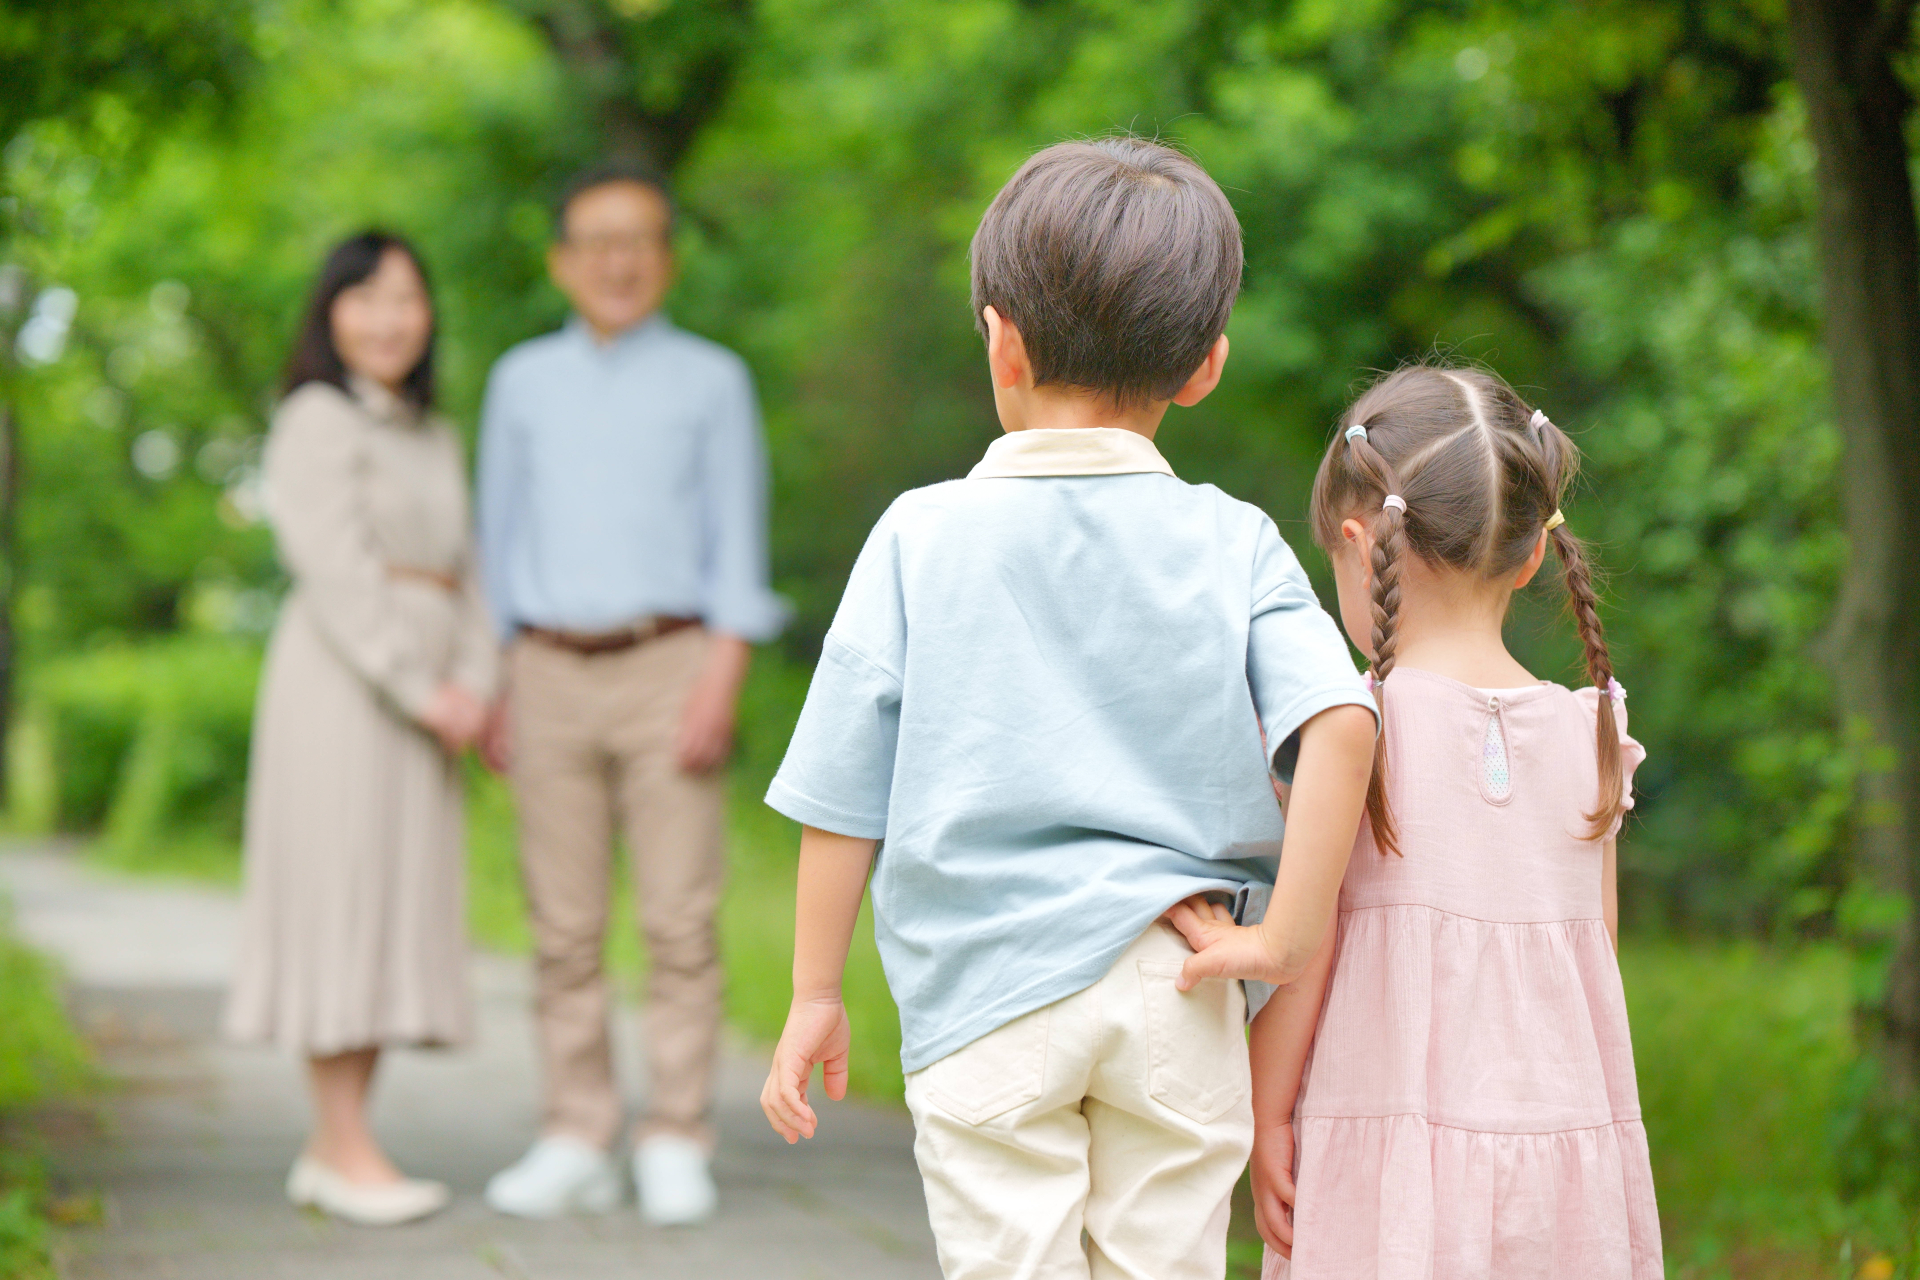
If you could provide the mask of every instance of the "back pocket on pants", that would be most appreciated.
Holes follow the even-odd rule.
[[[1148,1096],[1197,1123],[1210,1124],[1231,1110],[1250,1094],[1250,1069],[1244,1031],[1245,1001],[1238,983],[1216,978],[1205,979],[1184,994],[1175,985],[1183,966],[1177,962],[1139,960],[1138,964],[1146,1015],[1149,1054]]]
[[[926,1067],[924,1078],[928,1099],[966,1124],[977,1126],[1040,1097],[1044,1081],[1051,1006],[1028,1012]]]

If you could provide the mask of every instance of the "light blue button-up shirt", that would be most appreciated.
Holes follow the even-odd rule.
[[[1089,987],[1164,909],[1192,893],[1272,881],[1284,829],[1260,735],[1277,747],[1315,714],[1339,704],[1375,706],[1342,637],[1269,517],[1213,488],[1178,481],[1147,438],[1116,429],[1015,432],[999,439],[969,478],[905,493],[880,519],[854,567],[768,804],[797,821],[850,836],[883,839],[871,882],[879,950],[901,1015],[903,1068],[914,1072],[1020,1015]]]
[[[479,543],[489,601],[503,638],[520,624],[587,632],[615,629],[649,615],[702,616],[710,628],[754,641],[773,637],[785,618],[784,604],[769,590],[766,539],[766,461],[757,406],[749,372],[738,356],[657,316],[603,344],[577,318],[557,332],[515,346],[492,369],[482,417],[478,486]]]

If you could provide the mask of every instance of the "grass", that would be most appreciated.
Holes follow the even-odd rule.
[[[1638,1078],[1660,1202],[1669,1276],[1676,1280],[1906,1280],[1920,1275],[1914,1215],[1884,1196],[1844,1202],[1836,1191],[1835,1128],[1855,1058],[1850,1016],[1854,981],[1852,959],[1837,945],[1778,951],[1751,944],[1666,944],[1628,941],[1621,958],[1633,1030]]]
[[[46,1165],[33,1132],[34,1108],[60,1096],[75,1092],[89,1081],[88,1059],[60,1004],[56,974],[41,958],[18,943],[0,915],[0,1275],[10,1280],[52,1280],[56,1273],[51,1252],[50,1215],[59,1205],[50,1192]]]

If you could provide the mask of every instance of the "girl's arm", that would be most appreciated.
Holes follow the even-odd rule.
[[[1376,722],[1374,714],[1356,705],[1339,705],[1315,715],[1301,730],[1301,745],[1290,797],[1277,881],[1266,916],[1258,926],[1236,927],[1223,912],[1201,914],[1191,901],[1176,905],[1167,916],[1197,953],[1187,959],[1178,985],[1184,991],[1206,977],[1249,978],[1284,986],[1302,978],[1322,947],[1362,816],[1372,768]]]
[[[1617,954],[1618,947],[1617,838],[1608,838],[1604,847],[1602,892],[1603,896],[1603,914],[1608,933]]]
[[[803,826],[797,886],[792,1004],[760,1101],[771,1124],[790,1143],[815,1134],[817,1119],[805,1096],[815,1063],[822,1064],[825,1093],[835,1101],[845,1096],[851,1033],[841,994],[843,972],[877,842]]]
[[[1295,982],[1277,989],[1252,1024],[1249,1046],[1252,1070],[1252,1099],[1255,1123],[1252,1175],[1256,1227],[1267,1244],[1282,1256],[1290,1258],[1296,1145],[1293,1123],[1295,1105],[1319,1017],[1335,948],[1336,929],[1330,925],[1324,932],[1324,940],[1309,965]]]

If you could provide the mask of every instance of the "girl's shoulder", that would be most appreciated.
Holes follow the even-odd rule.
[[[1451,721],[1479,726],[1490,714],[1498,716],[1504,733],[1520,740],[1538,733],[1576,735],[1589,744],[1596,739],[1601,698],[1610,700],[1616,733],[1628,776],[1646,758],[1644,747],[1629,734],[1625,690],[1615,681],[1608,690],[1590,686],[1571,688],[1549,680],[1512,688],[1481,688],[1432,671],[1396,667],[1386,680],[1386,705],[1390,719],[1397,703],[1402,713],[1411,712],[1430,727]],[[1509,743],[1511,749],[1525,749],[1523,740]]]

